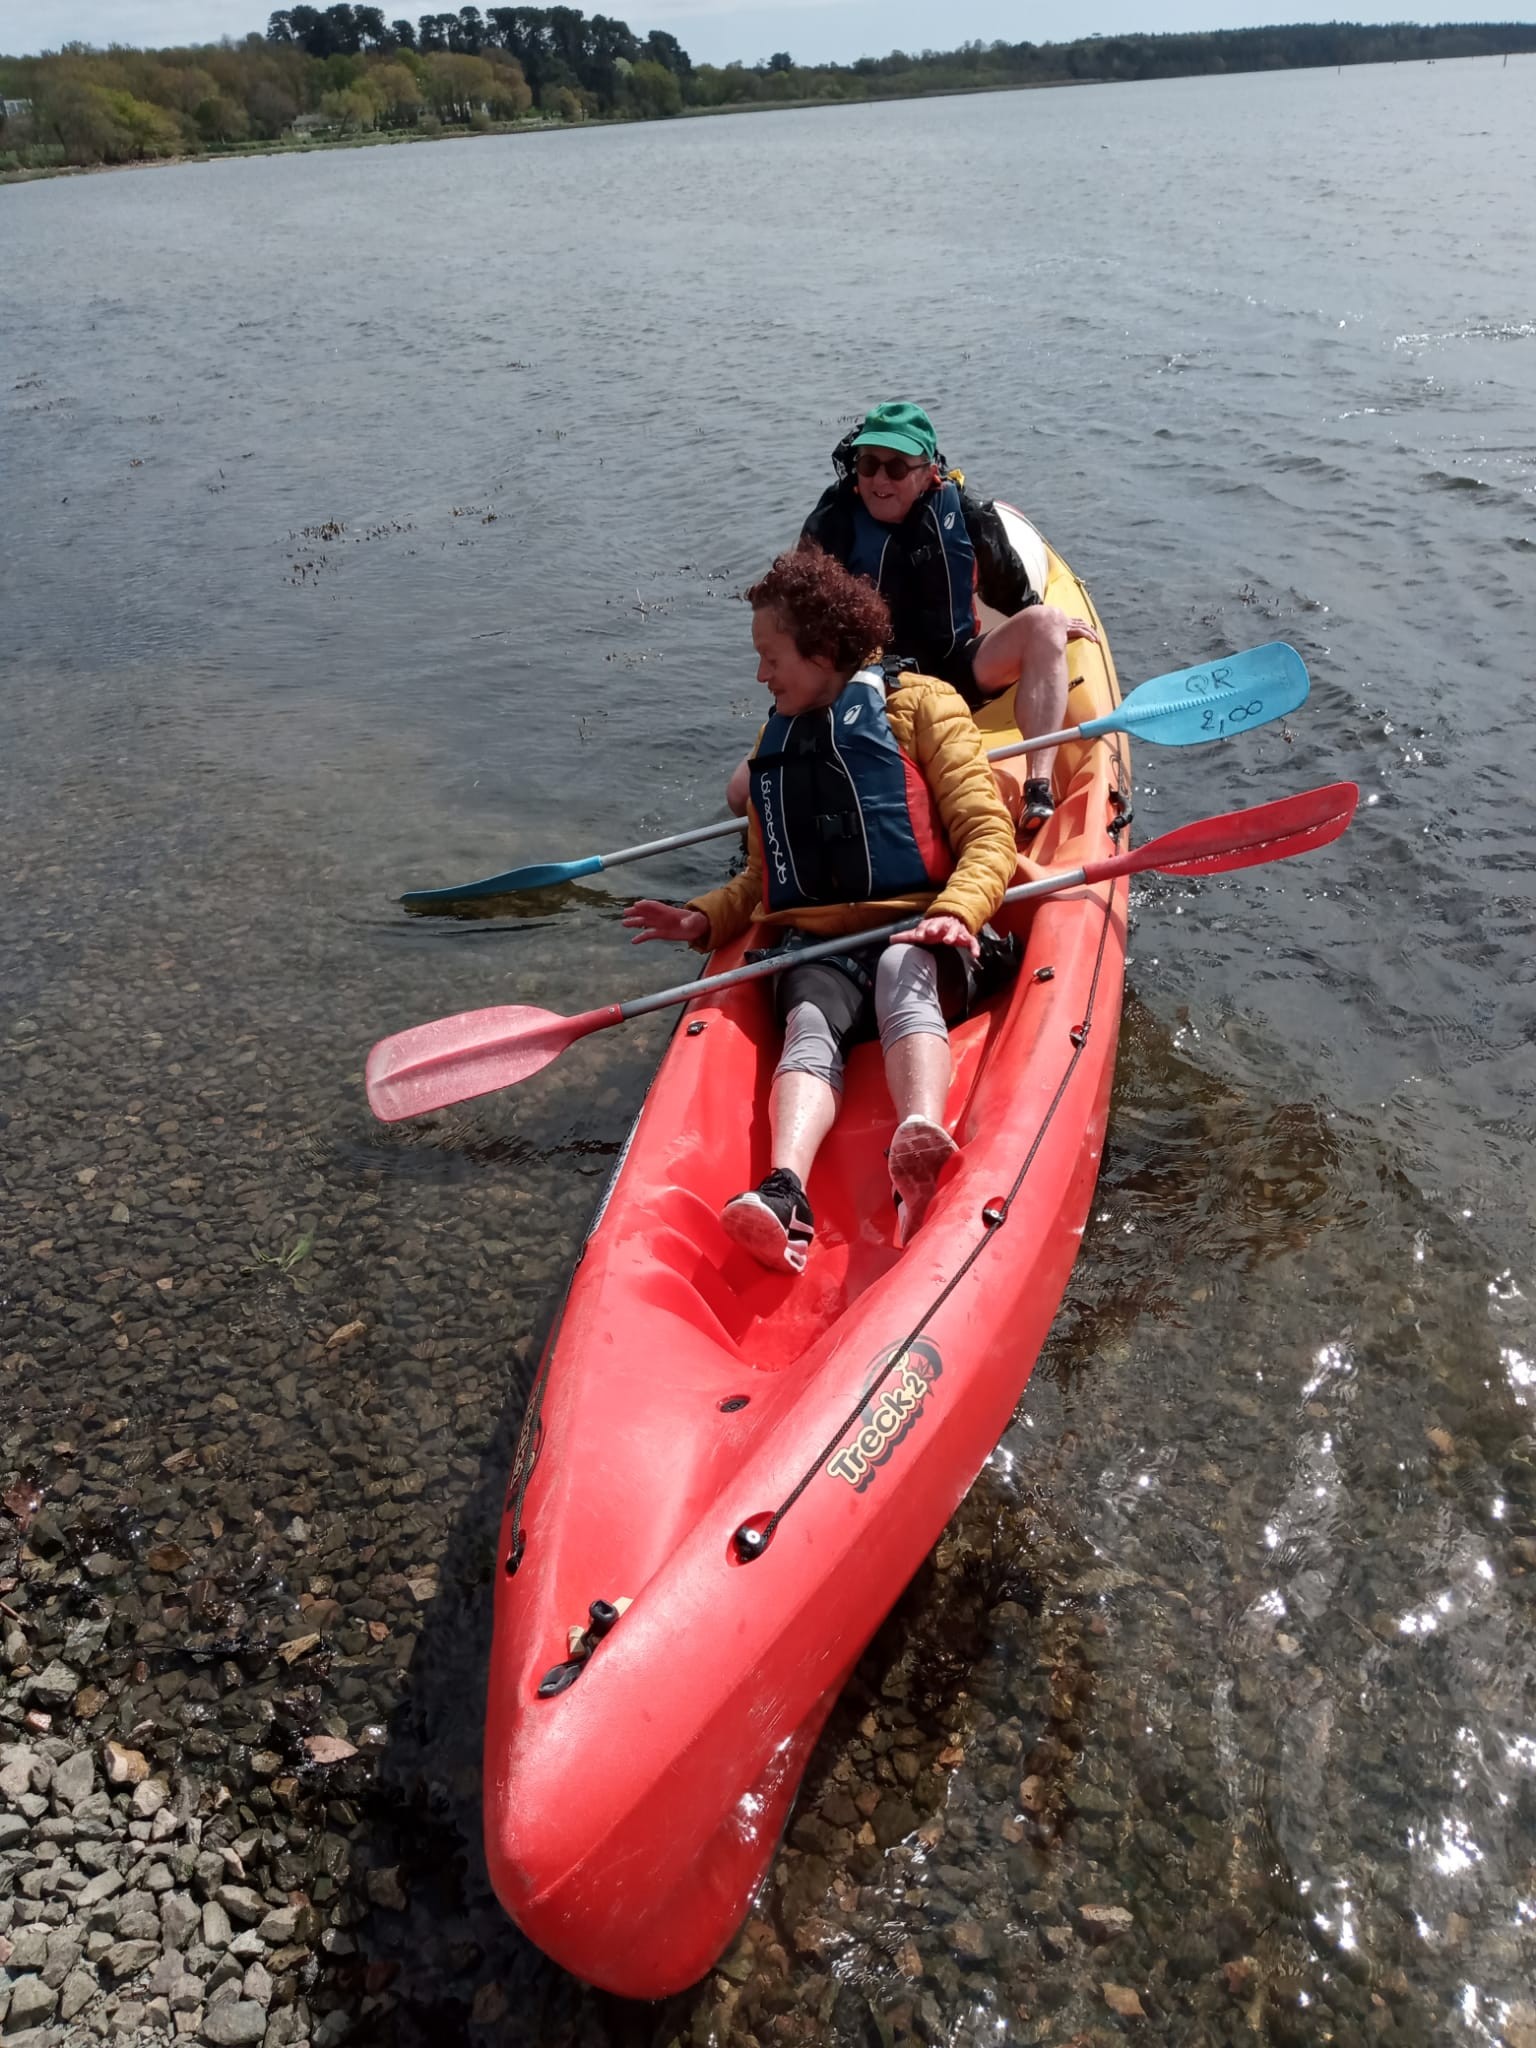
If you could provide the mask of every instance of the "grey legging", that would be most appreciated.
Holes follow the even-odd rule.
[[[776,1073],[803,1072],[814,1075],[841,1094],[845,1052],[855,1030],[864,999],[855,983],[835,968],[813,963],[787,972],[784,1002],[786,1018],[784,1045]],[[887,1053],[899,1040],[917,1033],[947,1036],[939,989],[939,957],[926,946],[904,943],[887,946],[879,958],[874,977],[874,1005],[882,1048]]]

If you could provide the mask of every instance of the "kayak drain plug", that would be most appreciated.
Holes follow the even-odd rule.
[[[553,1667],[545,1673],[537,1689],[537,1696],[542,1699],[556,1696],[571,1686],[581,1674],[584,1664],[584,1659],[573,1658]]]

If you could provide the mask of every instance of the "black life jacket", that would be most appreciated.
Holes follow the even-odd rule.
[[[915,764],[904,755],[892,734],[886,709],[887,676],[879,667],[868,667],[853,676],[830,707],[789,717],[776,712],[769,717],[750,764],[750,796],[762,837],[765,908],[776,911],[811,904],[860,902],[907,895],[937,888],[952,870],[953,860],[934,799]],[[888,687],[900,687],[899,674]]]
[[[890,525],[874,519],[851,487],[833,487],[805,523],[804,535],[878,588],[891,611],[892,635],[887,652],[914,660],[921,672],[946,677],[954,654],[978,630],[975,606],[976,560],[960,491],[949,478],[924,494],[900,524]]]

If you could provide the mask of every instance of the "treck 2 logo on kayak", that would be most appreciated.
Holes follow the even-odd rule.
[[[863,1409],[855,1438],[837,1450],[826,1466],[827,1475],[847,1481],[858,1492],[863,1492],[917,1421],[925,1401],[943,1370],[940,1352],[932,1342],[919,1339],[904,1352],[888,1353],[888,1362],[896,1368],[895,1378],[882,1387]]]

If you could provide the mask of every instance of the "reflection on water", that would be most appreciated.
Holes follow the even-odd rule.
[[[1431,1216],[1365,1124],[1237,1098],[1180,1069],[1170,1036],[1132,1009],[1101,1205],[1057,1330],[1022,1409],[937,1557],[867,1661],[810,1790],[830,1815],[859,1745],[860,1698],[901,1703],[930,1771],[916,1778],[917,1846],[858,1887],[834,1969],[898,2029],[943,2015],[947,2039],[1060,2041],[1104,2023],[1108,1983],[1127,1988],[1164,2038],[1272,2039],[1518,2039],[1533,1956],[1529,1568],[1536,1563],[1536,1487],[1521,1464],[1523,1381],[1489,1371],[1507,1352],[1507,1288],[1455,1226]],[[1226,1199],[1209,1187],[1217,1148]]]
[[[1536,1737],[1530,1591],[1536,1569],[1536,1339],[1529,1306],[1533,1082],[1525,722],[1536,369],[1529,319],[1532,66],[1444,66],[1013,97],[65,181],[7,195],[17,388],[0,390],[8,436],[1,1034],[0,1368],[6,1467],[44,1494],[37,1607],[58,1645],[99,1626],[100,1737],[138,1723],[246,1802],[253,1728],[291,1763],[316,1731],[360,1748],[332,1778],[300,1770],[269,1874],[323,1901],[337,1935],[306,1994],[378,2043],[1102,2040],[1126,2026],[1178,2041],[1536,2042]],[[712,818],[757,712],[737,590],[802,516],[849,411],[897,387],[930,397],[977,484],[1022,498],[1092,583],[1127,681],[1284,633],[1315,675],[1304,714],[1218,750],[1136,755],[1139,832],[1348,775],[1367,797],[1349,838],[1320,858],[1232,878],[1139,883],[1120,1073],[1099,1201],[1059,1320],[1013,1428],[835,1710],[766,1890],[718,1974],[658,2012],[625,2011],[563,1980],[513,1935],[487,1891],[478,1848],[478,1746],[494,1528],[531,1360],[668,1022],[588,1042],[521,1088],[414,1128],[373,1126],[359,1084],[367,1044],[422,1017],[517,1000],[570,1011],[677,979],[677,960],[626,946],[617,915],[630,890],[691,893],[727,865],[710,847],[458,920],[407,918],[400,890],[635,841]],[[888,297],[891,252],[846,222],[890,219],[886,142],[899,134],[911,206],[902,237],[968,280],[963,352],[916,319],[877,332],[846,309]],[[955,167],[983,159],[1040,202],[1005,246]],[[190,1553],[189,1589],[135,1561],[172,1537]],[[106,1532],[134,1569],[98,1584],[79,1565]],[[278,1653],[319,1608],[314,1661]]]

